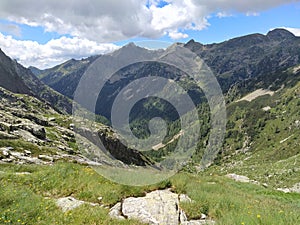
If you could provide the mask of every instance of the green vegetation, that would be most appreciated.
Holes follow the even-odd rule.
[[[201,213],[205,213],[219,224],[262,224],[267,225],[282,224],[297,224],[300,219],[300,196],[296,194],[285,194],[255,185],[239,183],[217,175],[207,173],[196,175],[181,172],[170,179],[159,184],[142,187],[133,187],[117,184],[105,179],[89,167],[68,163],[58,163],[53,166],[19,165],[0,165],[0,191],[1,195],[0,204],[0,224],[123,224],[142,224],[134,220],[118,221],[109,218],[107,207],[83,205],[71,211],[64,213],[56,206],[54,200],[59,197],[72,196],[78,199],[90,202],[99,203],[98,197],[103,197],[101,203],[105,206],[109,207],[129,196],[142,196],[147,192],[157,189],[163,189],[169,187],[175,192],[188,194],[192,199],[192,203],[182,203],[182,207],[190,219],[200,217]],[[27,175],[19,175],[14,172],[31,172]]]

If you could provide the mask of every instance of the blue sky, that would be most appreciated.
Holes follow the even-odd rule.
[[[139,1],[135,0],[89,0],[89,6],[81,1],[74,0],[67,7],[59,0],[45,1],[40,3],[30,4],[30,0],[26,1],[23,5],[20,1],[17,8],[15,0],[2,0],[0,4],[0,48],[10,56],[26,66],[32,65],[42,68],[50,67],[72,58],[81,58],[96,54],[102,54],[112,51],[129,42],[137,42],[147,40],[163,41],[171,43],[176,42],[186,42],[192,39],[205,44],[220,42],[232,38],[252,33],[261,33],[265,34],[271,29],[279,27],[288,29],[300,37],[300,1],[267,0],[263,2],[256,0],[249,1],[213,0],[198,1],[194,0],[168,0],[164,1],[156,0]]]

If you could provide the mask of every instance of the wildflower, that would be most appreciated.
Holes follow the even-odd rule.
[[[261,217],[260,213],[259,215],[258,213],[257,218],[260,219]]]

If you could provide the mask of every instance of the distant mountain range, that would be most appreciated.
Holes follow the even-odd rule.
[[[223,159],[233,154],[237,151],[253,151],[253,158],[257,159],[256,151],[261,152],[264,160],[271,162],[299,154],[299,145],[297,141],[299,134],[299,117],[297,113],[299,108],[300,52],[300,38],[283,29],[275,29],[266,35],[254,34],[236,38],[217,44],[203,45],[192,40],[185,44],[180,45],[192,51],[203,59],[217,77],[227,101],[228,121],[226,137],[223,147],[220,151],[217,163],[222,163]],[[45,102],[61,112],[72,113],[72,104],[69,98],[73,98],[75,91],[80,80],[87,69],[96,60],[103,61],[118,60],[121,55],[128,56],[132,54],[151,55],[167,53],[169,50],[152,51],[130,44],[108,55],[94,56],[80,60],[73,59],[49,69],[43,70],[32,67],[27,69],[8,57],[0,50],[0,86],[12,92],[31,95]],[[103,89],[103,96],[99,98],[96,112],[109,118],[111,106],[120,89],[135,79],[146,76],[160,75],[177,81],[184,86],[196,104],[201,114],[201,139],[198,146],[200,153],[207,143],[209,135],[209,111],[202,92],[189,83],[184,73],[171,67],[166,67],[159,62],[132,64],[118,71]],[[172,130],[168,135],[165,144],[181,131],[178,125],[178,115],[173,114],[172,107],[156,99],[150,99],[149,102],[143,101],[133,111],[133,116],[143,120],[131,120],[132,124],[137,127],[141,137],[145,137],[149,133],[140,130],[149,128],[144,125],[154,116],[158,116],[160,112],[169,119],[168,127]],[[147,156],[164,157],[156,152],[146,153]],[[241,98],[250,93],[254,98],[250,101]],[[286,152],[281,151],[282,145]],[[151,109],[151,113],[144,111]],[[170,148],[166,147],[166,153],[172,146]],[[199,159],[194,157],[195,162]]]
[[[193,40],[191,40],[183,46],[194,52],[203,59],[212,70],[217,77],[224,92],[228,91],[232,85],[249,78],[265,75],[296,65],[300,62],[300,38],[295,36],[287,30],[281,29],[275,29],[266,35],[258,34],[253,34],[232,39],[221,43],[204,45]],[[72,98],[79,81],[88,66],[96,59],[101,56],[95,56],[81,60],[70,60],[62,64],[46,70],[40,70],[30,67],[31,71],[37,75],[43,82],[51,87],[55,90],[71,98]],[[128,51],[128,47],[124,47],[117,51],[124,52]],[[135,48],[140,50],[140,47],[131,45],[131,52]],[[143,49],[145,55],[149,50]]]

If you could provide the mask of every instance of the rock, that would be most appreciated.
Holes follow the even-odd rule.
[[[46,132],[44,128],[44,127],[36,125],[35,125],[31,127],[33,128],[32,129],[31,131],[33,135],[40,139],[45,139],[46,137]]]
[[[17,172],[14,174],[19,175],[30,175],[32,173],[28,172]]]
[[[56,120],[56,118],[55,117],[52,117],[48,118],[48,121],[51,122],[55,122]]]
[[[192,221],[187,221],[182,223],[182,225],[214,225],[215,223],[215,221],[209,220],[190,220]]]
[[[266,188],[268,188],[268,184],[264,183],[261,185]]]
[[[43,126],[38,125],[30,123],[24,123],[20,124],[17,124],[12,126],[12,131],[15,131],[15,133],[21,133],[22,135],[22,132],[18,131],[21,129],[29,132],[34,136],[40,139],[45,139],[46,137],[46,132]]]
[[[285,193],[289,193],[292,191],[288,188],[278,188],[275,190],[281,191]]]
[[[61,198],[57,199],[56,204],[59,208],[60,207],[63,212],[66,212],[74,209],[85,203],[84,201],[78,200],[72,197],[63,197],[65,198]]]
[[[14,135],[1,131],[0,132],[0,139],[18,139],[18,137]]]
[[[32,153],[32,152],[28,150],[24,150],[24,155],[27,156],[31,155]]]
[[[64,212],[66,212],[74,209],[82,205],[83,204],[88,204],[92,206],[99,206],[99,204],[95,203],[87,202],[75,199],[76,198],[70,197],[64,197],[56,200],[56,205]]]
[[[14,159],[10,158],[5,158],[7,159],[2,159],[1,161],[6,163],[10,163],[14,161]]]
[[[179,197],[179,201],[182,202],[192,202],[192,200],[185,194],[180,194]]]
[[[296,193],[300,193],[300,183],[296,183],[292,188],[290,188],[291,191]]]
[[[293,187],[289,188],[278,188],[275,190],[281,191],[285,193],[289,193],[293,192],[296,193],[300,193],[300,183],[296,183]]]
[[[202,213],[201,216],[201,220],[204,220],[208,217],[206,215]]]
[[[70,131],[71,130],[74,130],[75,126],[76,125],[71,123],[69,126]]]
[[[155,225],[163,224],[174,225],[179,225],[179,205],[178,207],[179,202],[177,194],[173,193],[169,190],[158,190],[153,192],[149,193],[144,197],[137,198],[131,197],[124,200],[122,206],[122,214],[126,217],[130,219],[138,219],[142,222]]]
[[[117,219],[121,219],[122,220],[126,218],[122,215],[122,204],[120,203],[118,203],[116,204],[110,209],[109,214],[111,218]]]
[[[184,222],[188,221],[187,217],[184,211],[180,209],[180,217],[179,215],[180,224],[182,224]]]
[[[247,177],[242,175],[232,174],[228,174],[225,176],[239,182],[249,183],[250,181],[251,180]]]
[[[152,225],[166,224],[167,225],[176,225],[183,224],[187,225],[210,224],[216,223],[212,220],[206,220],[207,216],[205,214],[201,214],[201,220],[194,220],[188,221],[185,213],[179,206],[180,200],[179,202],[180,197],[176,194],[167,189],[168,190],[159,190],[147,193],[145,197],[140,197],[136,198],[132,197],[125,199],[121,202],[118,203],[110,209],[109,215],[113,218],[122,219],[135,219],[139,220],[144,223]],[[186,200],[187,199],[191,200],[187,195],[183,195],[182,198]]]
[[[53,162],[54,161],[53,157],[45,155],[40,155],[39,154],[38,159],[46,161],[49,161]]]
[[[10,155],[10,150],[6,148],[1,148],[0,150],[2,150],[2,155],[6,157],[9,157]]]

